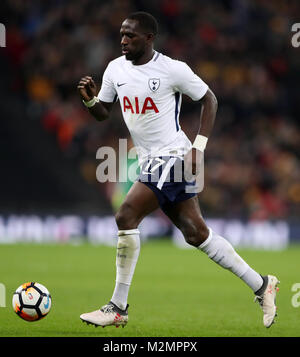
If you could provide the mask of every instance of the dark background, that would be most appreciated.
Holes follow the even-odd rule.
[[[82,105],[76,89],[79,78],[91,74],[100,86],[103,72],[109,61],[120,55],[119,27],[129,13],[139,10],[151,12],[159,21],[159,34],[155,49],[169,56],[186,62],[215,91],[219,104],[215,127],[207,147],[205,159],[205,190],[199,195],[202,209],[206,216],[235,217],[250,219],[294,219],[299,215],[300,189],[299,145],[300,141],[299,119],[300,115],[300,48],[294,48],[291,43],[293,23],[300,22],[300,1],[203,0],[199,1],[188,0],[116,1],[82,0],[65,1],[61,0],[38,1],[9,0],[0,4],[1,15],[0,22],[6,26],[6,48],[0,48],[0,96],[1,100],[0,149],[0,213],[61,213],[68,212],[108,214],[114,211],[124,195],[115,184],[100,184],[96,179],[96,169],[99,162],[96,158],[96,150],[103,145],[118,148],[118,139],[128,137],[128,132],[122,119],[118,102],[109,121],[101,123],[96,122]],[[200,103],[185,99],[182,104],[181,124],[189,137],[193,142],[199,125]]]

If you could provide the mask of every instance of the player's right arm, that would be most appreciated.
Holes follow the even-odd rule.
[[[86,76],[81,78],[77,87],[77,88],[82,100],[85,102],[89,102],[90,101],[95,97],[97,97],[97,89],[94,81],[91,76]],[[113,106],[113,102],[111,103],[104,102],[100,100],[93,105],[94,106],[88,107],[89,112],[97,119],[95,120],[101,121],[105,120],[109,118],[109,115]]]

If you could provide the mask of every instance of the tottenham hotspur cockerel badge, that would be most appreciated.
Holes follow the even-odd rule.
[[[160,83],[160,79],[155,78],[151,78],[151,80],[150,78],[148,82],[149,86],[149,87],[153,93],[154,92],[157,91],[158,87],[159,89]]]

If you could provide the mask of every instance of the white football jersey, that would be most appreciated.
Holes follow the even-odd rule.
[[[190,68],[186,63],[171,58],[155,51],[154,55],[150,61],[143,65],[134,65],[122,55],[109,63],[104,73],[101,87],[98,97],[101,101],[111,103],[119,99],[123,117],[136,147],[140,164],[150,157],[163,156],[181,156],[186,154],[192,145],[190,141],[181,129],[179,122],[179,117],[182,95],[185,94],[195,101],[200,100],[207,91],[208,87]]]

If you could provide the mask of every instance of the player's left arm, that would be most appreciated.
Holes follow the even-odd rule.
[[[201,101],[202,107],[200,117],[200,125],[198,133],[198,135],[201,135],[207,138],[209,138],[213,128],[217,110],[218,106],[217,98],[210,88],[208,88],[206,94],[202,97]]]
[[[184,159],[185,163],[185,173],[189,179],[191,175],[197,175],[201,169],[201,162],[203,158],[203,153],[207,142],[213,128],[217,110],[217,101],[216,97],[205,82],[197,75],[196,75],[186,63],[179,61],[172,61],[170,64],[170,76],[173,80],[173,87],[175,92],[178,91],[188,96],[195,101],[201,101],[202,107],[201,109],[199,129],[194,141],[192,149],[187,153]]]
[[[192,148],[187,154],[185,158],[185,162],[187,170],[191,170],[192,175],[197,175],[199,173],[201,162],[203,159],[203,155],[206,143],[212,131],[214,125],[218,104],[215,94],[208,88],[205,94],[201,99],[202,108],[201,109],[200,120],[200,124],[199,129]]]

